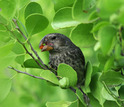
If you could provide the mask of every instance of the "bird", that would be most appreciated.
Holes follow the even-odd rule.
[[[77,73],[77,77],[78,79],[77,84],[81,84],[84,83],[85,75],[85,59],[83,54],[80,48],[74,44],[71,40],[71,39],[64,35],[59,33],[50,33],[43,37],[41,41],[40,40],[39,48],[40,48],[42,52],[47,51],[49,51],[49,61],[50,61],[49,63],[50,67],[56,70],[57,70],[59,64],[64,63],[72,67]]]

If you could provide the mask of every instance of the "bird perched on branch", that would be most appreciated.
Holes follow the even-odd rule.
[[[83,82],[84,80],[85,72],[84,67],[85,69],[85,61],[84,56],[82,52],[79,47],[78,47],[73,43],[72,42],[69,38],[62,34],[56,33],[52,33],[47,35],[40,41],[39,47],[41,50],[42,51],[49,51],[49,55],[50,63],[49,61],[50,66],[56,70],[57,70],[57,68],[60,63],[64,63],[69,65],[77,72],[78,80],[78,84]]]

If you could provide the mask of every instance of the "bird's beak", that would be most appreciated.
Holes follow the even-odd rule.
[[[45,37],[40,41],[39,47],[43,53],[44,50],[45,51],[49,51],[53,49],[53,47],[52,47],[48,44],[47,43],[45,39]]]

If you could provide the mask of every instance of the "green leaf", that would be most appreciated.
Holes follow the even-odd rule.
[[[65,7],[56,12],[55,16],[53,20],[52,25],[54,29],[58,29],[62,28],[71,27],[76,25],[80,23],[72,18],[72,12],[71,14],[72,8],[70,7]]]
[[[95,6],[95,4],[96,0],[90,0],[86,1],[88,0],[83,0],[83,4],[82,8],[83,10],[87,10],[94,6]]]
[[[121,45],[120,44],[116,44],[115,49],[115,59],[119,59],[121,55]]]
[[[42,31],[47,27],[49,23],[47,18],[44,16],[40,14],[33,14],[29,15],[26,19],[26,27],[29,34],[30,35],[32,35],[38,33]]]
[[[88,96],[90,100],[90,105],[91,103],[92,107],[101,107],[101,106],[96,98],[94,98],[94,96],[90,93],[89,92]]]
[[[97,5],[97,9],[98,7],[100,11],[99,14],[102,18],[107,18],[112,14],[119,10],[119,9],[122,5],[124,2],[123,0],[117,0],[119,1],[115,0],[102,0],[98,1]]]
[[[119,22],[123,24],[124,26],[124,19],[123,21],[124,13],[124,5],[120,10],[120,12],[118,18]]]
[[[105,56],[102,54],[98,54],[98,59],[100,63],[100,64],[105,65],[105,64],[109,57]]]
[[[51,0],[53,1],[55,10],[57,10],[63,7],[67,7],[73,4],[74,2],[74,0]]]
[[[83,23],[88,23],[94,21],[94,17],[92,20],[89,20],[90,15],[91,17],[92,12],[96,11],[94,10],[96,9],[92,7],[92,2],[81,0],[75,0],[75,2],[73,6],[72,11],[73,18]],[[89,7],[90,6],[86,5],[86,2],[89,2],[89,5],[93,8],[88,9]],[[96,20],[96,17],[95,18]]]
[[[122,99],[124,99],[124,86],[123,84],[119,90],[118,89],[119,95],[119,97]]]
[[[25,5],[26,7],[26,3],[27,4],[31,1],[29,0],[22,0],[18,1],[19,3],[18,2],[19,8],[19,9],[22,8],[20,9],[24,8]]]
[[[33,97],[30,95],[24,94],[26,95],[21,96],[20,99],[21,103],[27,104],[26,105],[31,103],[32,101],[33,103]]]
[[[48,70],[43,70],[40,75],[41,77],[56,85],[59,85],[59,82],[55,74]]]
[[[22,64],[23,64],[25,57],[25,52],[23,47],[22,46],[22,45],[17,42],[14,44],[13,51],[16,55],[17,53],[17,55],[16,59],[15,59],[17,63]]]
[[[12,81],[8,79],[0,79],[0,94],[1,98],[0,96],[0,102],[1,102],[6,98],[10,91],[11,87]]]
[[[10,33],[7,31],[2,30],[4,31],[2,31],[1,29],[0,34],[0,42],[1,42],[0,46],[5,45],[8,43],[9,43],[10,39]],[[1,25],[0,24],[0,26],[1,26]]]
[[[116,58],[115,65],[117,67],[123,68],[124,66],[124,56],[119,57],[117,60]]]
[[[13,47],[12,51],[17,54],[23,54],[25,52],[23,47],[20,43],[16,42]]]
[[[114,85],[118,85],[124,82],[124,78],[121,74],[120,72],[110,71],[103,73],[100,78],[100,80],[105,82],[106,84],[111,86]]]
[[[63,77],[63,78],[59,80],[59,86],[62,88],[69,88],[69,79],[67,77]]]
[[[53,18],[55,14],[55,8],[53,0],[39,0],[38,2],[41,6],[42,7],[44,16],[46,16],[49,20],[49,22],[53,21]],[[48,6],[49,6],[49,7],[48,8]]]
[[[25,18],[31,14],[36,13],[43,14],[42,8],[41,7],[38,3],[34,2],[30,2],[26,7],[25,12]]]
[[[99,18],[97,13],[95,9],[92,13],[91,12],[88,18],[89,23],[91,21],[92,22],[98,20]]]
[[[116,102],[112,101],[108,101],[106,100],[104,104],[104,107],[110,107],[111,104],[111,107],[119,107],[119,106]]]
[[[88,61],[86,68],[87,69],[86,72],[85,83],[85,87],[88,87],[91,81],[92,72],[93,72],[92,68],[92,64],[89,62]]]
[[[16,12],[17,0],[1,0],[0,3],[0,10],[1,8],[0,15],[1,15],[7,19],[10,20],[13,18]],[[9,10],[8,8],[9,6]]]
[[[93,37],[92,33],[91,32],[93,25],[94,24],[79,24],[79,25],[75,27],[72,31],[70,35],[72,40],[77,46],[82,47],[89,47],[94,45],[96,41],[95,40]]]
[[[99,81],[100,73],[97,73],[93,75],[90,85],[91,92],[94,97],[98,100],[101,105],[103,105],[105,101],[105,100],[102,95],[102,91],[101,93],[102,88],[104,88],[103,84]]]
[[[114,26],[110,25],[106,26],[100,29],[98,33],[99,37],[100,45],[101,45],[101,49],[103,53],[104,54],[108,54],[112,51],[113,43],[114,41],[115,43],[115,38],[117,31],[117,30]]]
[[[11,64],[13,64],[11,63],[15,60],[16,56],[14,53],[10,52],[8,55],[1,58],[0,57],[0,62],[2,62],[0,65],[0,69],[1,71],[5,68]]]
[[[20,55],[16,57],[15,60],[16,62],[22,65],[24,63],[25,55]]]
[[[5,32],[6,31],[6,27],[2,24],[0,22],[0,31]]]
[[[102,88],[101,92],[104,99],[114,101],[115,101],[117,100],[113,98],[108,92],[105,88]]]
[[[66,64],[62,63],[64,64],[59,64],[57,71],[58,76],[63,77],[67,77],[69,80],[69,85],[71,86],[75,86],[77,83],[77,74],[75,70],[70,66]]]
[[[1,47],[0,48],[0,58],[4,58],[3,57],[8,55],[11,51],[14,44],[12,43],[10,43],[5,45]]]
[[[2,23],[3,24],[7,24],[7,20],[0,14],[0,25]]]
[[[110,24],[108,23],[110,22],[105,21],[101,21],[103,22],[100,22],[95,25],[94,26],[92,30],[92,32],[96,32],[97,31],[103,27]]]
[[[23,64],[25,68],[42,68],[33,60],[35,59],[27,59]],[[40,63],[41,65],[40,61],[36,60]]]
[[[60,101],[56,102],[47,102],[46,105],[48,107],[69,107],[71,104],[71,102],[67,101]]]
[[[113,67],[114,63],[114,57],[110,57],[106,62],[104,66],[104,72],[108,72],[106,71],[110,69]]]
[[[84,97],[82,96],[84,96],[80,90],[78,88],[76,91],[76,94],[79,99],[83,105],[85,107],[86,107],[85,100],[84,102]]]

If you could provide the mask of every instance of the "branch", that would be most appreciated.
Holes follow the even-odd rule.
[[[84,92],[81,88],[82,87],[78,86],[79,89],[83,95],[84,99],[84,101],[87,105],[88,107],[90,104],[90,99],[89,98]]]
[[[8,31],[11,32],[18,42],[23,46],[25,50],[35,61],[42,69],[47,69],[43,67],[36,59],[32,54],[32,53],[29,52],[26,47],[25,44],[20,41],[16,36],[13,31],[9,30],[10,29],[6,26],[5,26]]]
[[[34,78],[45,80],[45,79],[41,77],[35,76],[26,72],[20,71],[14,68],[9,66],[8,68],[13,70],[17,72],[18,73],[20,73],[25,74]]]
[[[16,26],[16,28],[24,38],[26,40],[30,47],[33,52],[41,63],[43,66],[44,64],[45,69],[49,69],[49,67],[43,63],[43,62],[37,53],[34,49],[30,42],[29,42],[27,38],[24,34],[20,29],[17,23],[17,20],[13,19],[13,21]]]

